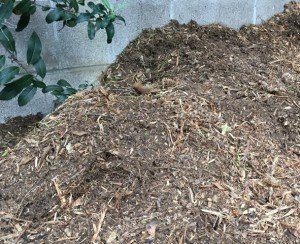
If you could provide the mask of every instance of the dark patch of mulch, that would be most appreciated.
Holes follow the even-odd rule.
[[[35,115],[31,115],[23,117],[17,117],[9,119],[6,123],[0,124],[0,156],[5,153],[6,150],[10,150],[12,148],[30,131],[34,128],[35,128],[37,124],[42,118],[43,117],[39,114]]]
[[[0,198],[1,241],[10,241],[46,243],[58,242],[79,243],[218,243],[297,243],[300,236],[300,167],[300,97],[299,90],[300,54],[298,20],[300,16],[300,4],[290,3],[283,12],[261,26],[246,26],[237,31],[218,25],[200,26],[193,22],[183,26],[173,22],[163,28],[145,31],[129,45],[102,77],[99,90],[76,94],[40,123],[40,128],[29,134],[1,161]]]

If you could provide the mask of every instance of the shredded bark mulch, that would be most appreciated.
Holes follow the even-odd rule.
[[[261,26],[246,26],[237,31],[219,25],[199,26],[193,22],[183,26],[173,22],[163,28],[145,31],[125,49],[114,64],[110,66],[101,79],[101,87],[97,90],[76,94],[54,112],[39,123],[39,127],[30,133],[17,144],[9,154],[1,158],[0,181],[0,241],[27,243],[206,243],[299,243],[300,233],[300,48],[300,4],[292,3],[287,5],[284,13],[277,15]]]

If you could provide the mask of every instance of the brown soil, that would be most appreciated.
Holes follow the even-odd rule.
[[[26,136],[1,163],[0,176],[0,241],[28,243],[51,243],[55,242],[82,243],[298,243],[300,236],[300,159],[300,58],[299,33],[300,4],[293,3],[288,5],[284,13],[276,16],[262,26],[245,26],[238,32],[219,25],[199,26],[195,23],[180,25],[174,22],[160,29],[144,31],[119,57],[116,63],[111,66],[101,80],[102,87],[96,91],[80,93],[68,99],[66,103],[40,123],[40,128]]]

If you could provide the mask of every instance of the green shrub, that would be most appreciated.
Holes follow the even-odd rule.
[[[59,102],[64,101],[68,96],[73,94],[80,90],[87,88],[88,84],[82,84],[77,89],[72,87],[66,80],[59,80],[56,85],[46,85],[43,81],[47,72],[45,63],[41,55],[42,51],[42,44],[37,33],[34,31],[28,41],[26,66],[18,58],[14,37],[8,27],[8,20],[13,15],[19,16],[16,31],[18,32],[24,30],[29,23],[32,15],[36,13],[38,7],[47,12],[45,21],[49,24],[55,22],[62,22],[62,26],[71,28],[82,23],[87,23],[87,32],[89,39],[93,40],[98,30],[105,30],[107,37],[107,43],[111,43],[115,33],[114,22],[119,20],[125,23],[124,18],[116,14],[114,9],[108,0],[104,0],[100,3],[88,2],[86,5],[85,0],[50,0],[55,3],[55,8],[48,5],[42,5],[33,0],[23,0],[19,1],[11,0],[0,0],[0,43],[7,52],[6,56],[0,54],[0,84],[3,88],[0,92],[0,100],[9,100],[18,96],[18,102],[19,106],[24,106],[33,98],[39,88],[44,93],[50,93],[55,96]],[[15,65],[3,68],[6,61],[6,57],[10,59]],[[36,72],[31,72],[29,68],[31,65]],[[83,7],[88,10],[80,12]]]

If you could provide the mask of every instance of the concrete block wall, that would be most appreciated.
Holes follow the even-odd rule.
[[[53,83],[60,79],[65,79],[76,86],[85,81],[95,82],[97,78],[106,67],[115,60],[116,56],[121,53],[128,43],[139,35],[144,28],[151,28],[160,27],[168,23],[171,19],[175,19],[182,23],[186,23],[193,19],[201,25],[215,23],[220,23],[237,29],[245,24],[257,24],[261,23],[275,14],[283,10],[283,6],[290,0],[191,0],[187,1],[177,0],[110,0],[118,6],[121,2],[125,7],[117,12],[126,18],[127,24],[125,27],[121,24],[116,24],[116,34],[112,44],[106,45],[106,34],[103,32],[98,32],[94,40],[90,41],[87,36],[87,27],[85,22],[74,28],[65,28],[59,32],[60,24],[58,23],[47,25],[45,21],[45,13],[39,10],[31,20],[29,27],[25,30],[19,33],[12,32],[16,38],[17,44],[18,55],[21,60],[26,60],[26,50],[28,40],[33,30],[37,32],[42,41],[43,47],[43,56],[47,66],[48,72],[45,80],[48,84]],[[0,124],[10,117],[23,116],[39,112],[48,113],[53,109],[53,96],[39,93],[27,106],[19,108],[15,100],[11,101],[0,101]],[[49,0],[43,0],[40,4],[54,4]],[[11,19],[10,23],[15,26],[18,19]],[[1,53],[5,52],[0,48]]]

